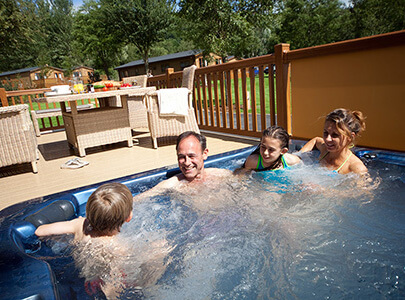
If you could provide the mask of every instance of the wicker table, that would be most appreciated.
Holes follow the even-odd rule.
[[[69,144],[77,149],[81,157],[86,155],[85,148],[97,146],[124,141],[128,141],[128,148],[133,146],[131,129],[129,119],[127,96],[143,96],[147,93],[156,89],[155,87],[147,87],[145,88],[134,88],[86,94],[76,94],[37,98],[36,101],[49,103],[60,102],[67,139]],[[78,110],[76,100],[83,100],[96,97],[99,101],[100,107],[86,110]],[[65,102],[69,102],[71,110],[67,112]],[[122,106],[111,106],[114,103],[120,102]],[[110,101],[118,98],[122,101]]]

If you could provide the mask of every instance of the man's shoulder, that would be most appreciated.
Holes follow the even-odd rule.
[[[205,169],[206,175],[213,176],[225,176],[232,175],[232,171],[228,170],[229,169],[215,168],[207,168]]]
[[[185,177],[181,174],[177,174],[177,175],[170,177],[170,178],[163,181],[159,183],[156,187],[160,189],[169,189],[175,187],[182,179],[182,177]]]
[[[253,153],[248,156],[245,162],[245,168],[250,169],[256,169],[259,159],[259,154],[257,153]]]

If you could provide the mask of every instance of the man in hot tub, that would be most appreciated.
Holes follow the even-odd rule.
[[[233,173],[229,170],[216,168],[204,168],[204,160],[206,160],[208,156],[208,149],[206,146],[206,137],[193,131],[187,131],[178,136],[176,146],[178,165],[181,171],[181,173],[157,184],[154,188],[142,194],[142,196],[150,196],[161,192],[167,189],[177,189],[181,190],[184,187],[189,187],[199,183],[213,184],[218,183],[218,179],[230,176]]]

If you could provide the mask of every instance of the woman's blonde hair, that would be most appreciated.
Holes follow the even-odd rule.
[[[119,231],[122,225],[129,217],[132,211],[133,204],[133,200],[131,192],[124,184],[118,183],[108,183],[102,185],[91,194],[87,202],[86,209],[86,216],[92,229],[102,233],[106,234],[115,230]]]
[[[363,112],[357,111],[352,111],[342,108],[338,108],[340,109],[336,109],[327,115],[325,122],[327,121],[331,122],[335,124],[338,131],[342,134],[349,138],[349,139],[354,144],[354,139],[360,135],[360,133],[364,131],[366,127],[365,124],[365,118],[362,113]],[[352,133],[354,133],[355,137],[352,136]]]

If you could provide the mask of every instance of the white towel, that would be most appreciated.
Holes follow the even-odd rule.
[[[188,96],[189,90],[186,88],[170,88],[168,89],[162,89],[157,91],[158,100],[159,108],[159,114],[165,116],[179,116],[177,115],[188,116]]]

